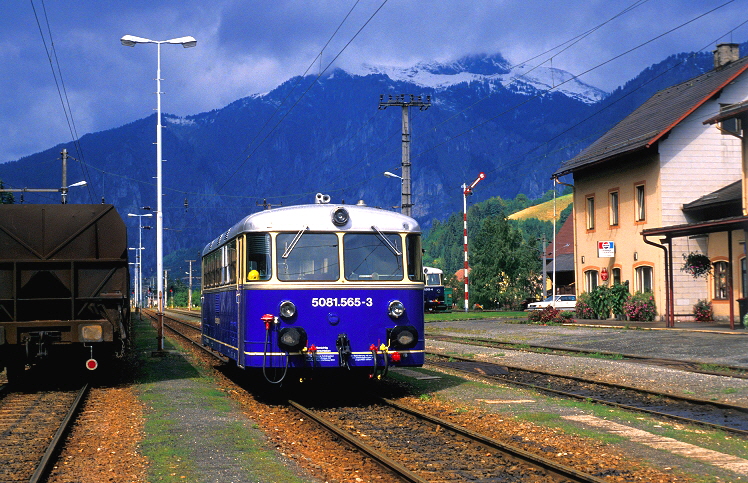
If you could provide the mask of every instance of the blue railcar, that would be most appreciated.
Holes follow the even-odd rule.
[[[445,288],[443,282],[443,270],[432,267],[424,267],[425,280],[424,303],[425,310],[429,312],[440,311],[446,311],[451,309],[451,303],[447,305],[445,297]]]
[[[240,368],[260,368],[270,382],[280,382],[290,373],[304,377],[340,369],[365,372],[373,377],[380,377],[390,366],[422,366],[424,358],[424,315],[423,299],[424,281],[420,227],[414,219],[400,214],[361,205],[329,205],[326,196],[318,195],[316,204],[276,208],[249,215],[206,246],[202,254],[203,292],[202,311],[203,343],[235,361]]]

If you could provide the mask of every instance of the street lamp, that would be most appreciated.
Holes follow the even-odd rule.
[[[139,223],[139,242],[136,254],[136,306],[138,309],[142,308],[142,252],[143,248],[142,243],[142,232],[143,228],[142,223],[142,217],[152,217],[152,214],[140,214],[128,213],[128,217],[138,217]]]
[[[404,182],[404,178],[394,173],[387,171],[383,173],[385,177],[392,178],[397,178],[401,180],[401,186],[402,186]],[[401,211],[404,215],[406,211],[405,208],[405,198],[402,198]]]
[[[67,158],[69,157],[66,149],[63,149],[61,153],[62,165],[62,186],[58,189],[39,189],[27,188],[13,189],[3,188],[2,192],[19,192],[23,193],[28,192],[61,192],[61,204],[67,204],[67,199],[68,189],[71,187],[87,186],[87,181],[80,181],[67,186]],[[21,202],[23,202],[23,195],[21,195]]]
[[[157,264],[156,271],[157,275],[158,327],[158,350],[163,351],[163,315],[164,305],[163,266],[163,221],[162,198],[162,136],[161,113],[161,44],[181,44],[184,48],[195,47],[197,42],[194,37],[188,36],[161,41],[157,41],[125,34],[121,39],[122,45],[132,47],[139,43],[153,43],[157,45],[157,71],[156,75],[157,89],[157,126],[156,133],[157,191],[156,226],[157,232],[156,255]]]

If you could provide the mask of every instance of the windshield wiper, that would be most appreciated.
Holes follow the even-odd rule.
[[[376,226],[372,225],[371,227],[377,234],[381,241],[383,241],[390,251],[396,256],[401,256],[402,254],[391,242]]]
[[[296,235],[289,246],[286,249],[282,256],[283,259],[287,259],[291,252],[295,247],[298,242],[306,230],[310,229],[309,228],[308,226],[304,226]]]

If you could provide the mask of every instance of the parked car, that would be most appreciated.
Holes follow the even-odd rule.
[[[576,295],[557,295],[554,297],[549,297],[542,301],[529,304],[526,310],[541,310],[550,305],[554,306],[557,309],[563,311],[571,311],[575,310],[576,302]]]

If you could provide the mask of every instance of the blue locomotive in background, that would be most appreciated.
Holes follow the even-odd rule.
[[[202,343],[236,361],[239,367],[261,369],[268,382],[281,382],[290,372],[302,377],[338,370],[361,371],[378,378],[391,366],[422,366],[424,359],[424,280],[420,226],[414,219],[394,212],[358,205],[330,205],[328,196],[318,194],[316,204],[276,208],[249,215],[206,246],[202,256],[203,289],[202,318]]]

